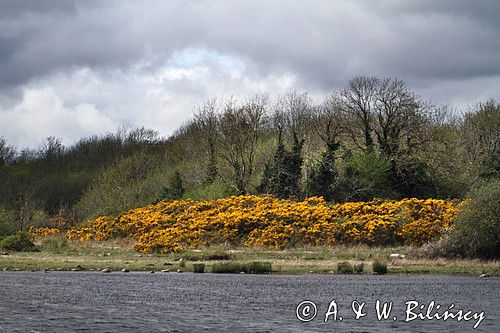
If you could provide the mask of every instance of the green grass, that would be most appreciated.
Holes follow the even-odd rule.
[[[141,255],[131,249],[133,242],[126,240],[112,240],[104,242],[88,242],[66,241],[56,236],[47,240],[42,239],[36,244],[41,252],[11,252],[7,255],[0,255],[0,269],[40,270],[49,269],[70,270],[78,265],[84,270],[100,270],[108,267],[114,271],[119,271],[125,268],[131,271],[159,271],[167,269],[174,272],[188,261],[205,264],[205,270],[211,272],[214,265],[225,263],[249,264],[253,262],[270,262],[274,274],[336,274],[338,263],[349,262],[353,267],[355,273],[359,273],[355,267],[363,265],[363,274],[373,274],[372,263],[376,261],[387,263],[388,274],[459,274],[478,275],[483,274],[500,275],[500,262],[492,260],[448,259],[443,258],[431,259],[420,256],[418,249],[407,247],[371,247],[359,245],[351,246],[340,245],[329,247],[305,247],[274,251],[265,249],[245,248],[233,248],[220,246],[168,254]],[[390,259],[390,253],[398,253],[406,255],[406,259]],[[187,264],[183,271],[194,271],[194,264]],[[242,272],[239,266],[235,271]]]
[[[354,272],[354,273],[358,274],[362,274],[364,271],[364,263],[358,263],[360,264],[355,264],[353,268]]]
[[[374,261],[372,264],[372,269],[375,274],[387,274],[388,270],[387,265],[386,263],[382,263],[378,261]]]
[[[341,262],[337,264],[337,272],[340,274],[352,274],[354,273],[354,269],[352,265],[348,262]]]
[[[193,272],[196,273],[204,273],[205,271],[205,264],[203,263],[195,263],[197,264],[193,264]]]
[[[222,263],[217,263],[213,264],[212,269],[212,273],[231,274],[243,273],[254,274],[270,274],[272,271],[272,267],[271,263],[267,262],[253,262],[245,263],[227,262]]]

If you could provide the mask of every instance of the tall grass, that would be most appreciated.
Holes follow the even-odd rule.
[[[229,274],[235,274],[243,272],[243,273],[256,274],[270,274],[272,271],[272,267],[271,263],[267,262],[263,262],[253,261],[255,262],[245,263],[228,262],[220,263],[215,263],[212,267],[212,273]]]
[[[388,264],[377,261],[374,261],[372,264],[372,269],[375,274],[385,274],[388,272],[387,265]]]
[[[348,262],[341,262],[337,264],[337,272],[341,274],[352,274],[354,271],[353,266]]]

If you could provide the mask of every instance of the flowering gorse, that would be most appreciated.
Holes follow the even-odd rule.
[[[90,222],[89,226],[69,229],[66,233],[67,238],[75,240],[104,240],[120,237],[126,237],[136,239],[135,249],[144,253],[153,252],[173,252],[210,245],[221,244],[279,249],[297,245],[331,245],[337,243],[362,243],[370,245],[389,245],[396,244],[419,245],[439,237],[450,226],[457,209],[456,204],[450,201],[433,199],[404,199],[399,201],[378,199],[368,202],[358,202],[334,204],[328,204],[320,197],[312,197],[300,202],[265,196],[244,195],[225,198],[212,201],[174,200],[131,210],[114,217],[102,216]],[[44,234],[33,229],[33,234]]]

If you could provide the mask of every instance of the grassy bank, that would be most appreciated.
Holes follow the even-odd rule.
[[[73,242],[55,238],[39,245],[41,252],[11,252],[0,256],[0,269],[11,270],[100,270],[108,268],[115,272],[124,269],[132,271],[159,271],[166,270],[175,271],[179,269],[192,272],[194,263],[204,263],[207,271],[211,272],[214,264],[228,262],[246,264],[256,261],[272,263],[273,274],[337,274],[337,263],[347,261],[353,264],[364,263],[364,274],[372,274],[371,262],[376,261],[388,263],[389,274],[454,274],[477,275],[483,274],[500,275],[500,262],[462,259],[451,260],[442,258],[430,259],[419,257],[417,249],[409,247],[388,247],[342,246],[299,248],[280,251],[216,247],[171,254],[153,255],[142,255],[130,249],[131,245],[128,241],[118,240],[103,242]],[[390,258],[393,253],[403,254],[405,258]]]

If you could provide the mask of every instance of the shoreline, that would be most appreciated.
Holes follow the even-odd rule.
[[[165,271],[176,272],[180,269],[184,272],[192,271],[195,263],[205,263],[205,271],[210,273],[213,263],[230,262],[247,263],[255,261],[268,262],[272,263],[272,274],[277,275],[325,274],[337,274],[337,264],[343,262],[354,264],[364,264],[363,276],[373,274],[371,265],[374,260],[387,263],[389,275],[439,275],[500,276],[500,261],[495,260],[428,258],[420,257],[414,253],[419,249],[404,247],[369,247],[360,245],[302,248],[275,251],[239,248],[210,248],[199,250],[187,250],[180,253],[160,254],[141,254],[131,250],[129,244],[123,242],[100,242],[72,243],[65,249],[54,251],[43,249],[39,252],[11,252],[6,255],[0,255],[0,270],[17,271],[100,271],[106,268],[116,273],[125,270],[132,272],[160,272]],[[394,253],[401,254],[405,258],[391,258]]]

